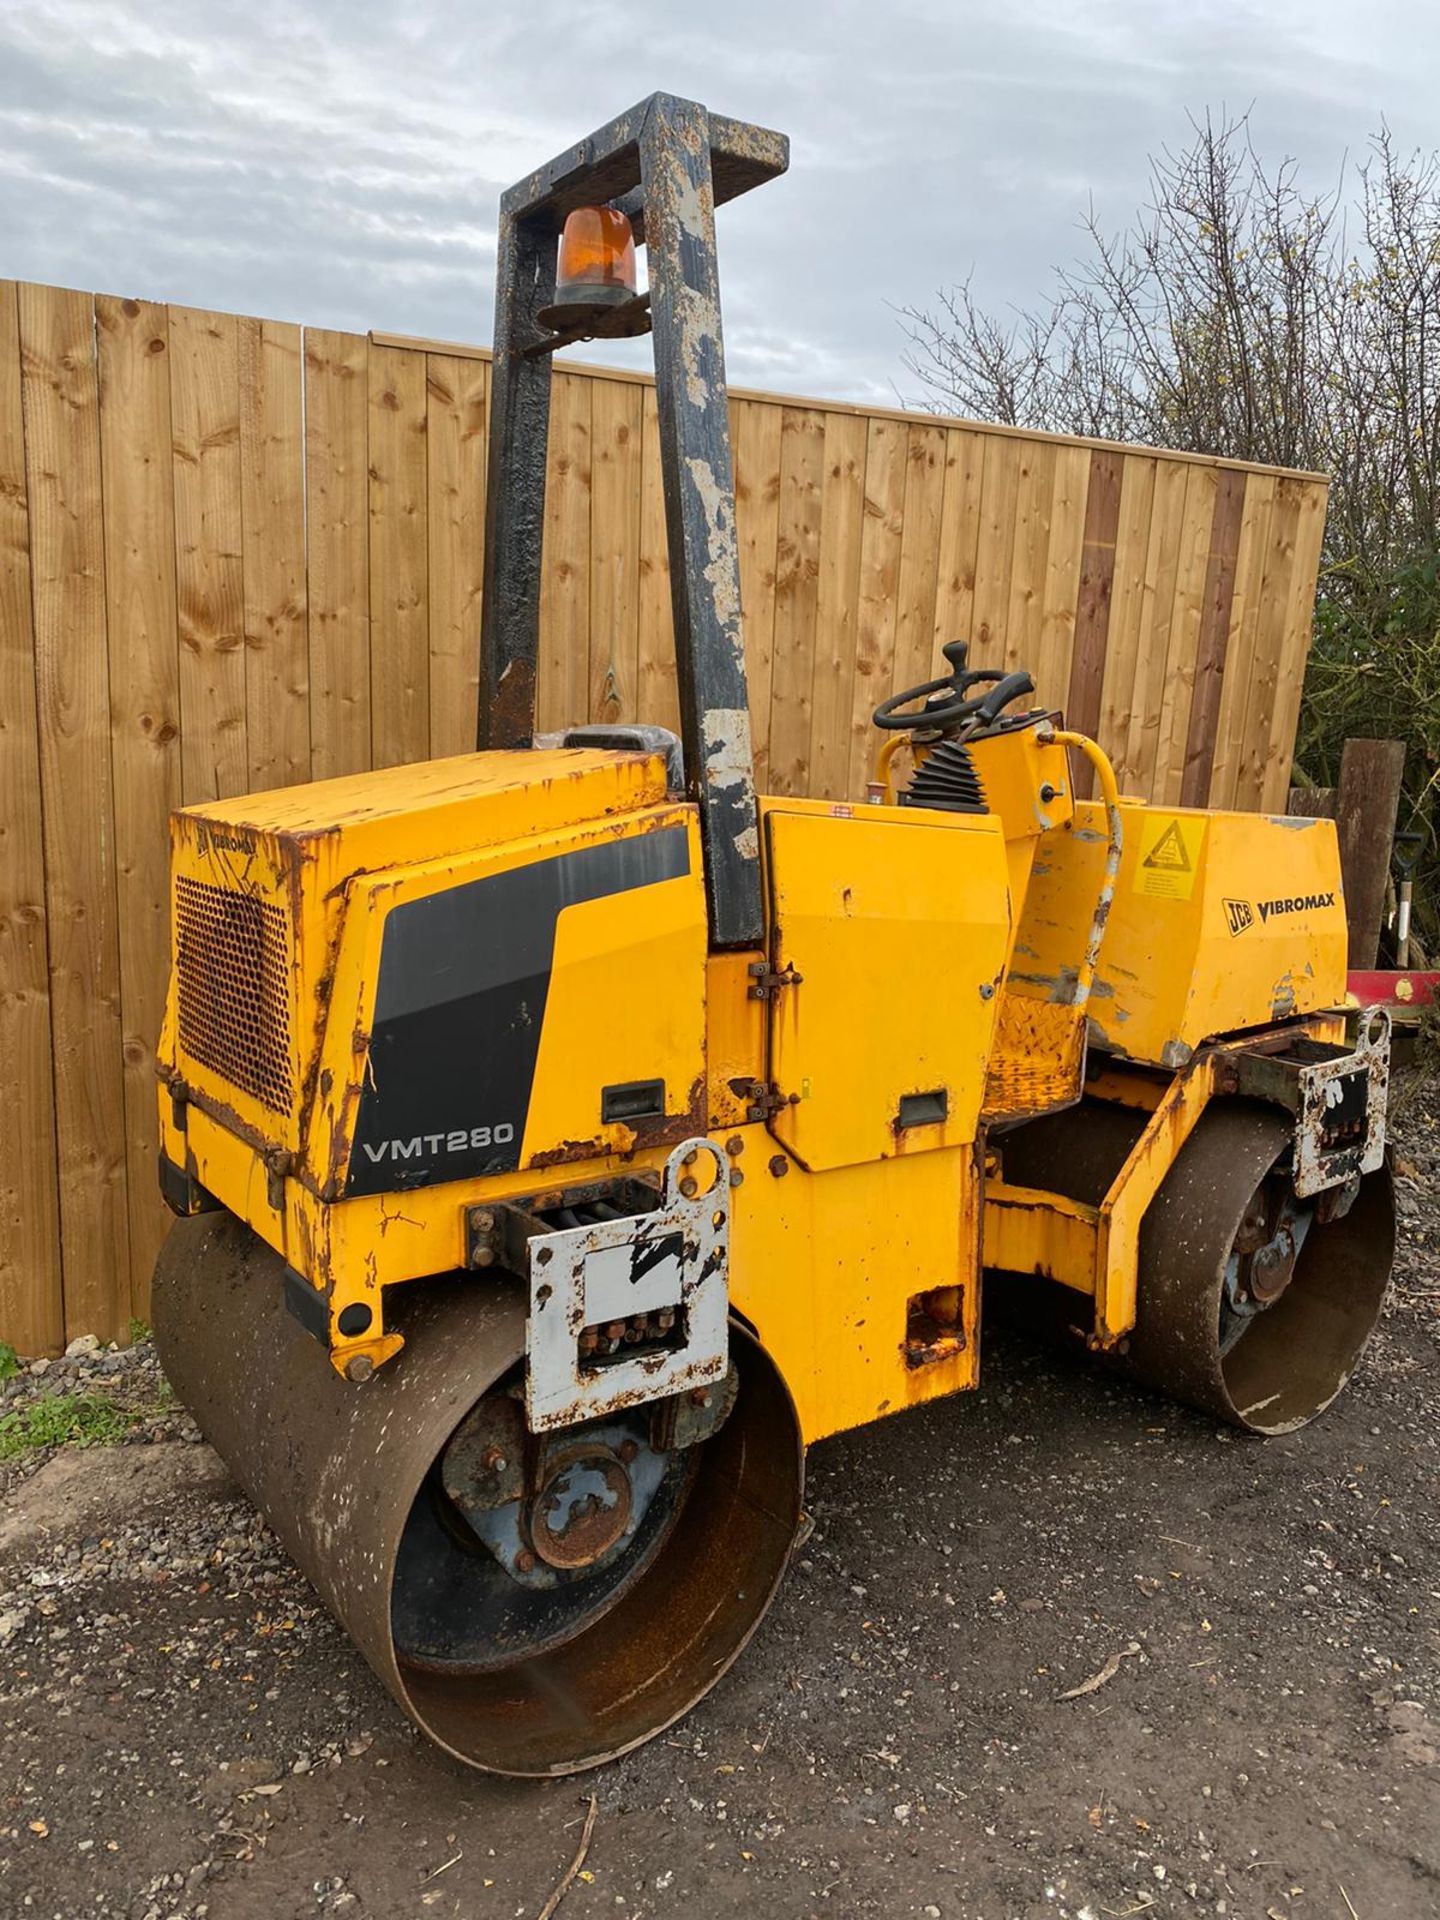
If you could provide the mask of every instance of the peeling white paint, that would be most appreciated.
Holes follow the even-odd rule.
[[[707,783],[721,792],[741,788],[747,784],[752,766],[752,750],[749,713],[745,708],[713,709],[706,713],[704,739]]]

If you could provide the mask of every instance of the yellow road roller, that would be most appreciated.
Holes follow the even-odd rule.
[[[1347,942],[1333,824],[1141,805],[1119,797],[1104,753],[1035,699],[1029,675],[970,665],[962,639],[944,648],[945,673],[878,708],[876,783],[852,804],[756,795],[750,743],[714,226],[715,207],[785,170],[784,138],[656,94],[510,189],[500,211],[477,752],[182,810],[172,819],[172,970],[159,1059],[160,1183],[177,1215],[155,1278],[154,1317],[165,1368],[199,1423],[406,1712],[446,1751],[481,1770],[542,1777],[597,1765],[670,1725],[726,1671],[767,1609],[800,1528],[807,1444],[977,1384],[982,1280],[1146,1383],[1257,1434],[1298,1428],[1340,1392],[1377,1317],[1393,1258],[1385,1149],[1388,1023],[1371,1013],[1349,1041],[1341,1018]],[[535,675],[552,353],[575,340],[648,333],[654,347],[682,733],[616,723],[535,739]]]

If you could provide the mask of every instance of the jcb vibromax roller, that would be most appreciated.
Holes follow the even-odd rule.
[[[1147,1382],[1261,1434],[1298,1427],[1340,1392],[1379,1312],[1393,1246],[1383,1142],[1388,1032],[1377,1013],[1348,1046],[1340,1017],[1347,941],[1331,823],[1150,807],[1120,799],[1104,754],[1031,700],[1029,675],[972,669],[952,642],[943,676],[876,711],[886,739],[869,805],[756,797],[750,748],[713,208],[785,170],[785,139],[658,94],[509,190],[502,203],[490,430],[479,752],[180,811],[173,820],[173,971],[160,1058],[163,1189],[180,1216],[158,1268],[154,1312],[165,1365],[182,1398],[406,1711],[447,1750],[481,1769],[542,1776],[592,1765],[656,1733],[703,1695],[741,1649],[774,1594],[800,1523],[805,1444],[977,1383],[981,1273],[995,1274]],[[653,330],[683,738],[641,725],[581,726],[549,745],[532,737],[551,354],[558,345]],[[1075,798],[1080,756],[1095,770],[1101,801]],[[634,243],[647,248],[649,294],[634,293]]]

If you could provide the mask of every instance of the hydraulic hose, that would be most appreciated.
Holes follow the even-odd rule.
[[[1037,737],[1081,751],[1096,773],[1107,818],[1108,836],[1104,873],[1085,949],[1071,994],[1070,1005],[1081,1009],[1088,1003],[1105,929],[1114,895],[1123,848],[1123,829],[1116,776],[1109,758],[1098,744],[1082,733],[1044,727]]]
[[[873,787],[880,788],[880,795],[873,796],[882,804],[891,805],[894,801],[893,789],[890,772],[891,763],[898,749],[909,742],[908,735],[891,732],[883,742],[877,759]]]

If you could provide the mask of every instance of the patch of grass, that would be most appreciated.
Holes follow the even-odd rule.
[[[152,1329],[144,1320],[131,1316],[128,1321],[128,1344],[133,1346],[149,1342],[153,1337]]]
[[[17,1376],[20,1370],[19,1360],[15,1348],[7,1343],[0,1342],[0,1381],[8,1380]]]
[[[43,1396],[0,1418],[0,1462],[14,1459],[35,1450],[58,1445],[90,1446],[112,1444],[156,1410],[148,1407],[127,1407],[99,1394],[80,1392]]]

